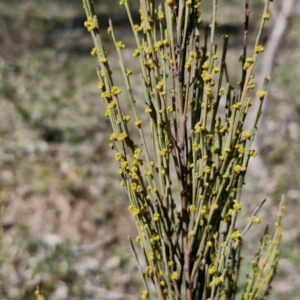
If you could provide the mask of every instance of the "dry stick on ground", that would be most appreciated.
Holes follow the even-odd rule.
[[[280,12],[276,12],[276,10],[273,6],[272,12],[271,10],[273,16],[276,15],[276,21],[274,26],[269,36],[265,49],[262,61],[260,74],[258,77],[256,85],[259,90],[263,83],[265,76],[272,76],[273,71],[275,63],[275,59],[280,43],[281,45],[288,27],[289,21],[292,14],[295,6],[296,0],[282,0],[282,6]],[[250,174],[260,179],[268,179],[268,168],[260,155],[254,160],[250,160],[249,166],[248,170]],[[257,102],[253,103],[253,107],[249,113],[245,122],[245,127],[248,128],[250,127],[253,121],[256,110],[259,104],[258,100]],[[259,127],[263,127],[262,126],[265,120],[266,113],[268,105],[268,97],[266,97],[263,103],[263,107],[262,114],[259,121]],[[260,145],[259,141],[260,137],[259,131],[252,144],[253,148],[260,152]]]

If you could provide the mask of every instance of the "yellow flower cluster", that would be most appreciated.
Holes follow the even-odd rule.
[[[154,213],[153,216],[153,221],[157,222],[157,220],[158,222],[160,218],[160,214],[156,213]]]
[[[45,300],[45,298],[40,292],[39,287],[37,287],[34,293],[36,297],[37,300]]]
[[[136,216],[140,213],[140,210],[132,205],[131,204],[128,208],[129,212],[135,217]]]
[[[261,99],[265,97],[266,95],[267,97],[267,92],[263,90],[261,90],[257,92],[257,96]]]
[[[123,41],[119,41],[116,43],[116,47],[120,49],[126,48],[125,47],[125,45],[121,42]]]
[[[261,45],[259,45],[255,47],[255,51],[256,53],[260,53],[264,51],[264,47]]]
[[[152,267],[148,266],[147,265],[145,272],[146,277],[152,277],[153,275],[153,271]]]
[[[160,239],[159,235],[154,235],[150,237],[150,242],[152,245],[156,243],[155,242],[159,241]]]
[[[240,234],[239,230],[235,230],[231,235],[232,240],[238,240],[240,238]]]
[[[147,299],[149,295],[149,292],[147,290],[143,290],[141,297],[143,299]]]
[[[253,64],[253,58],[249,57],[250,58],[246,58],[246,60],[244,64],[243,69],[246,70]]]
[[[216,277],[214,276],[212,281],[211,281],[209,285],[211,286],[209,287],[213,287],[214,285],[218,285],[222,284],[224,280],[223,277],[219,276],[221,277]]]
[[[173,272],[171,275],[171,279],[176,281],[177,280],[179,279],[179,275],[177,271]]]
[[[93,21],[92,17],[88,17],[88,19],[84,22],[84,26],[87,28],[88,32],[94,31],[96,28],[96,26],[94,22]]]

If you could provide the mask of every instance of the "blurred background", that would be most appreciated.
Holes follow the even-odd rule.
[[[104,115],[104,107],[97,88],[96,59],[89,54],[93,44],[83,25],[85,17],[81,1],[53,0],[0,0],[0,189],[2,232],[2,249],[0,259],[0,299],[34,299],[34,291],[38,285],[47,299],[56,300],[73,299],[140,299],[141,282],[127,242],[127,234],[135,235],[134,223],[127,212],[128,202],[125,192],[120,186],[112,151],[108,148],[110,125]],[[299,45],[300,7],[296,0],[291,19],[276,56],[270,89],[267,109],[257,142],[261,163],[253,168],[267,170],[267,176],[259,176],[259,172],[250,172],[244,192],[244,204],[251,211],[264,197],[268,200],[261,213],[265,223],[272,224],[276,217],[277,206],[282,194],[286,195],[286,213],[283,224],[284,232],[279,273],[273,286],[272,299],[299,299],[300,265],[299,261],[300,233],[300,207],[299,203],[300,191],[300,56]],[[219,37],[229,28],[231,36],[229,52],[229,61],[232,66],[231,76],[233,83],[240,77],[238,59],[242,53],[241,46],[243,39],[243,1],[230,0],[219,4]],[[105,1],[95,0],[96,9],[103,31],[103,40],[109,53],[113,48],[110,38],[106,33],[109,16],[113,20],[118,37],[125,43],[124,55],[130,65],[134,46],[125,12],[118,4],[118,0]],[[263,1],[251,1],[251,11],[249,41],[253,43],[260,18]],[[264,35],[264,42],[268,41],[274,22],[270,21]],[[115,71],[116,80],[122,82],[118,75],[118,62],[112,60],[112,67]],[[263,224],[253,232],[255,236],[261,235],[264,229]],[[249,240],[246,244],[246,250],[258,246]],[[204,12],[209,10],[210,1],[203,1]],[[210,22],[210,15],[203,13],[203,21]],[[138,1],[132,1],[132,8],[138,9]],[[272,14],[279,16],[280,4]],[[139,70],[133,61],[131,69]]]

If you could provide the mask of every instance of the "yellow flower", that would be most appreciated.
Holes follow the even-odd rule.
[[[159,151],[160,156],[165,156],[168,152],[169,151],[165,148],[164,148],[162,149],[161,149],[160,153]]]
[[[261,45],[259,45],[255,47],[255,52],[258,53],[259,53],[264,51],[264,47]]]
[[[130,169],[128,167],[128,162],[127,161],[123,161],[121,164],[122,168],[126,169]]]
[[[254,150],[250,150],[249,153],[250,156],[255,157],[257,156],[257,152]]]
[[[204,215],[206,213],[207,207],[205,205],[201,208],[200,213],[202,215]],[[200,196],[199,198],[201,199]]]
[[[219,208],[219,205],[218,204],[214,204],[212,207],[214,211],[215,210]],[[213,195],[217,193],[216,192],[212,192]]]
[[[219,73],[220,70],[218,66],[215,66],[213,69],[213,70],[215,73]]]
[[[110,140],[117,140],[117,134],[116,133],[112,133],[110,136]]]
[[[149,294],[147,290],[143,290],[141,298],[143,299],[147,299],[149,295]]]
[[[173,280],[178,280],[179,279],[179,275],[177,271],[176,271],[172,273],[171,278]]]
[[[154,213],[153,218],[154,221],[159,221],[160,215],[158,213]]]
[[[206,86],[204,90],[205,90],[206,94],[209,95],[210,94],[212,89],[211,86]]]
[[[211,169],[210,167],[206,165],[204,168],[204,172],[208,174],[210,173]]]
[[[94,31],[92,30],[96,29],[96,25],[94,23],[90,22],[88,26],[86,26],[88,31],[89,32]]]
[[[133,26],[133,29],[136,31],[141,31],[142,29],[142,27],[136,24]]]
[[[234,169],[236,173],[240,173],[242,169],[243,168],[239,165],[236,165],[234,168]]]
[[[185,66],[186,70],[187,69],[191,68],[192,64],[192,59],[190,58],[186,61]]]
[[[196,206],[194,205],[189,205],[189,208],[191,212],[195,212],[196,210]]]
[[[118,41],[116,44],[116,46],[120,49],[126,48],[125,47],[125,45],[121,42],[123,41]]]
[[[157,85],[156,86],[157,89],[161,89],[163,87],[164,83],[163,81],[159,81]]]
[[[189,54],[190,57],[193,58],[197,58],[197,53],[195,51],[191,51]]]
[[[243,131],[242,133],[242,137],[246,139],[249,139],[247,138],[251,137],[251,133],[249,132]]]
[[[111,88],[111,93],[115,95],[117,95],[121,93],[121,91],[118,87],[114,86]]]
[[[146,266],[146,270],[145,273],[146,277],[152,277],[153,275],[153,270],[149,265],[147,268]],[[148,255],[150,256],[150,253],[152,253],[151,251]]]
[[[194,151],[198,151],[200,148],[200,144],[194,143],[193,142],[192,149]]]
[[[149,252],[148,255],[149,260],[153,261],[154,259],[154,253],[153,252]]]
[[[207,59],[202,66],[202,67],[205,71],[206,68],[207,70],[209,66],[209,62]]]
[[[134,216],[137,216],[140,212],[140,210],[132,205],[131,204],[128,208],[129,212]]]
[[[132,191],[136,191],[138,187],[136,183],[134,182],[130,184],[131,189]],[[136,216],[138,214],[137,212]]]
[[[122,157],[121,153],[117,152],[115,155],[115,159],[118,161],[119,161],[123,158]]]
[[[128,135],[124,132],[119,135],[119,140],[121,141],[126,139]]]
[[[161,11],[160,10],[157,14],[158,19],[160,19],[160,20],[164,18],[164,13]]]
[[[221,95],[225,94],[225,89],[224,88],[220,88],[219,91],[219,95]]]
[[[97,53],[97,48],[93,47],[95,48],[92,48],[91,53],[91,55],[96,55]]]
[[[130,116],[129,115],[125,115],[124,117],[123,115],[123,121],[128,122],[130,121]]]
[[[168,262],[168,266],[173,266],[174,264],[174,260],[173,262],[172,260]]]
[[[209,73],[205,70],[204,70],[201,75],[201,76],[204,82],[205,80],[205,82],[211,80],[211,78],[210,74],[207,74]]]
[[[257,96],[261,99],[265,97],[267,94],[267,92],[263,90],[261,90],[257,92]]]
[[[248,88],[250,89],[254,89],[255,88],[255,84],[251,81],[249,81],[247,85]]]
[[[258,217],[256,215],[253,219],[253,223],[255,224],[259,224],[261,221],[262,220]]]
[[[34,293],[37,299],[38,300],[45,300],[45,298],[40,292],[39,287],[37,287]]]
[[[240,234],[239,230],[235,230],[231,235],[232,240],[238,240],[240,236]]]
[[[111,101],[108,105],[109,110],[110,109],[114,109],[112,108],[116,107],[116,102],[115,101]]]
[[[155,46],[155,51],[157,51],[163,46],[163,42],[162,41],[158,41],[156,42],[154,48]],[[144,51],[148,54],[152,53],[152,49],[149,47],[148,49],[150,50],[146,51]]]
[[[213,279],[211,283],[209,284],[211,288],[214,284],[217,285],[218,285],[222,283],[224,279],[222,278],[224,277],[213,277]]]
[[[136,50],[133,52],[133,57],[136,57],[140,55],[140,51],[138,49],[134,49]]]
[[[236,211],[240,211],[242,207],[242,205],[235,200],[234,202],[236,203],[233,205],[233,207]]]

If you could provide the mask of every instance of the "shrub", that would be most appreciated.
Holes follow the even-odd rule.
[[[263,101],[267,93],[268,77],[254,97],[250,92],[255,88],[253,68],[260,53],[265,50],[260,40],[265,23],[269,18],[268,8],[270,1],[266,1],[254,49],[247,51],[248,10],[245,15],[244,42],[242,48],[240,81],[235,88],[230,82],[227,72],[231,67],[226,58],[230,33],[223,34],[223,45],[219,51],[215,39],[217,23],[217,0],[212,1],[212,24],[203,24],[201,17],[201,0],[195,0],[155,0],[140,0],[139,23],[134,23],[128,0],[121,0],[119,4],[125,7],[131,25],[136,47],[132,55],[139,63],[140,80],[143,91],[143,96],[137,94],[131,84],[132,73],[123,57],[124,43],[118,39],[111,21],[107,30],[114,43],[126,88],[126,92],[116,85],[99,29],[98,22],[91,0],[83,0],[87,19],[84,25],[91,34],[94,44],[91,54],[97,57],[99,64],[97,71],[101,96],[106,106],[105,116],[110,119],[112,129],[110,148],[115,151],[115,158],[119,165],[117,172],[122,178],[121,184],[127,191],[130,202],[129,211],[135,219],[138,235],[135,240],[129,239],[144,284],[143,299],[233,299],[237,298],[242,242],[251,225],[261,223],[257,213],[265,201],[257,204],[244,230],[238,229],[237,221],[242,208],[241,194],[249,159],[258,154],[250,147],[254,138]],[[242,299],[262,299],[269,291],[279,257],[278,245],[281,235],[280,221],[284,205],[281,201],[274,237],[270,237],[267,230],[261,240],[259,250],[252,262],[244,287]],[[259,101],[260,105],[249,131],[244,129],[243,124],[253,101]],[[140,263],[135,244],[141,245],[145,263]],[[126,115],[123,104],[127,98],[132,114]],[[136,107],[144,101],[144,113]]]

